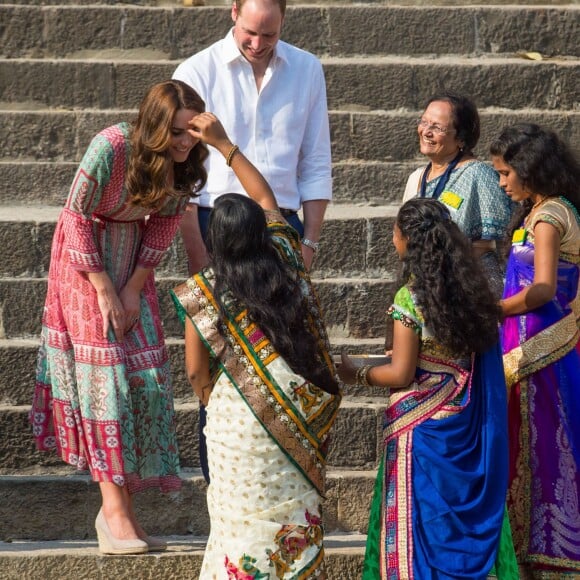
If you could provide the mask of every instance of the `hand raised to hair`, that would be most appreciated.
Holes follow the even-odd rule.
[[[192,118],[189,122],[190,127],[189,132],[194,138],[199,139],[205,143],[214,147],[222,152],[227,151],[231,148],[232,144],[218,118],[212,113],[208,112],[204,112]]]

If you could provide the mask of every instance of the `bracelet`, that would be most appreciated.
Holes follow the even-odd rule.
[[[319,247],[319,243],[311,240],[307,238],[303,238],[301,241],[302,244],[307,247],[313,250],[314,252],[318,251]]]
[[[372,387],[368,380],[368,373],[373,366],[368,365],[366,366],[362,366],[357,370],[356,377],[356,383],[361,386],[366,387]]]
[[[229,168],[231,165],[232,159],[235,154],[239,149],[238,145],[232,145],[232,147],[229,152],[226,158],[226,164]]]

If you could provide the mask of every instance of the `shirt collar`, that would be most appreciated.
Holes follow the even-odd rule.
[[[234,38],[233,31],[233,26],[226,36],[224,40],[222,53],[223,63],[228,64],[238,59],[245,59],[239,50]],[[280,40],[276,44],[270,64],[271,65],[277,61],[275,60],[280,60],[286,63],[288,62],[288,49],[286,45],[287,44]]]

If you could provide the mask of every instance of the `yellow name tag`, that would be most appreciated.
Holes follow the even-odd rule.
[[[439,199],[446,205],[455,209],[459,209],[463,201],[463,198],[456,194],[448,190],[442,193]]]
[[[519,228],[514,231],[512,238],[512,244],[517,245],[521,245],[525,242],[527,233],[525,229],[523,228]]]

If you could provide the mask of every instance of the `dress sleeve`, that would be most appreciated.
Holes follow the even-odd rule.
[[[145,228],[138,260],[138,265],[144,268],[152,269],[158,266],[165,253],[171,244],[177,232],[187,200],[187,198],[170,198],[160,211],[149,216]]]
[[[423,321],[421,316],[418,312],[415,305],[412,294],[406,285],[398,290],[395,296],[394,302],[387,311],[387,315],[394,320],[398,320],[404,325],[413,330],[420,336],[423,328]]]
[[[470,191],[469,195],[470,199],[468,214],[465,218],[464,232],[470,239],[501,240],[506,237],[508,228],[515,206],[499,185],[499,177],[495,169],[483,162],[476,162],[467,164],[464,186]]]
[[[98,207],[104,191],[110,180],[115,156],[115,148],[109,139],[101,132],[93,139],[84,155],[76,174],[65,205],[61,218],[65,240],[71,266],[76,269],[89,272],[99,272],[103,270],[103,264],[98,249],[94,234],[92,214]]]
[[[530,227],[533,231],[538,222],[543,222],[548,223],[555,227],[559,234],[561,239],[564,237],[566,230],[566,216],[565,209],[556,201],[550,200],[544,204],[534,216],[530,225]]]

